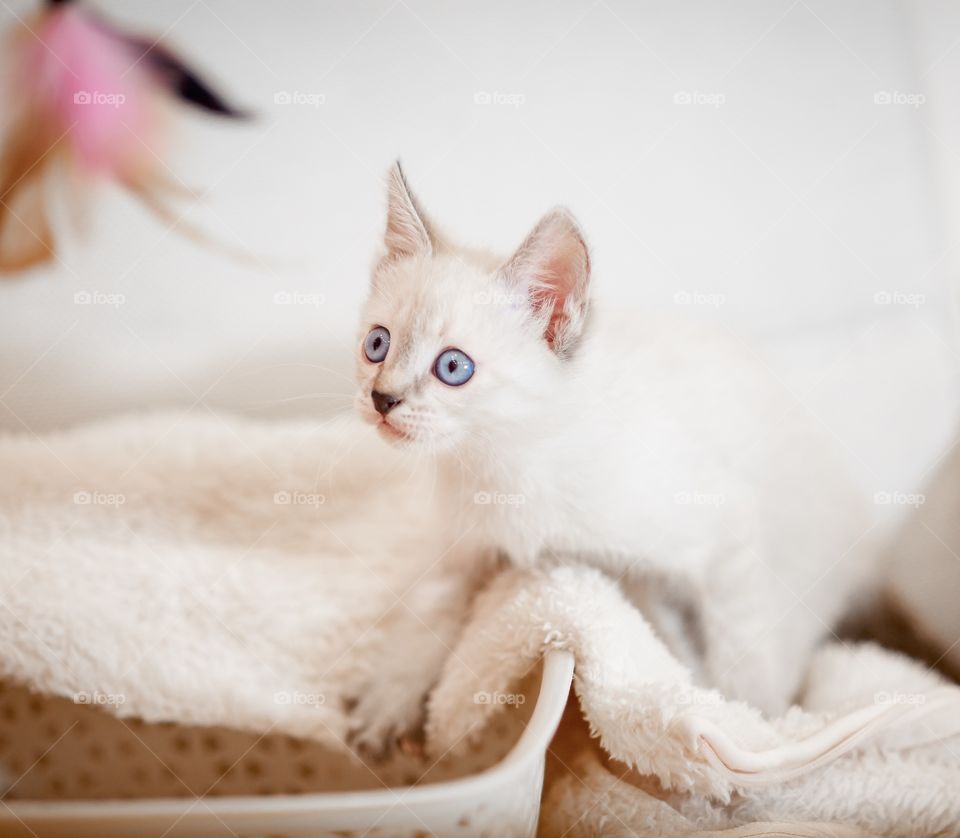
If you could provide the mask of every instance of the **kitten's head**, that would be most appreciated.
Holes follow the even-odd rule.
[[[428,223],[396,163],[390,172],[384,255],[374,268],[369,297],[363,310],[358,345],[358,410],[390,441],[424,445],[436,450],[483,446],[521,432],[537,432],[532,426],[564,384],[567,362],[582,333],[588,306],[589,258],[585,242],[573,218],[564,210],[551,211],[542,219],[511,258],[505,261],[450,244]]]

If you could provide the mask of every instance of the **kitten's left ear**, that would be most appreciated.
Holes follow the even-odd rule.
[[[566,209],[559,208],[545,215],[500,272],[501,277],[510,285],[525,293],[535,314],[544,320],[544,337],[556,354],[562,356],[568,353],[582,334],[587,312],[590,271],[589,253],[584,238],[576,221]]]

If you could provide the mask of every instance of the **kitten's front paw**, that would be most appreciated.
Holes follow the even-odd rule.
[[[423,727],[426,690],[414,692],[398,690],[395,685],[381,684],[364,691],[350,702],[349,718],[348,745],[363,757],[378,761],[388,759],[398,750],[403,753],[419,756],[423,754]]]

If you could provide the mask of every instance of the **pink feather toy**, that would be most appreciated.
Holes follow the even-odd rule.
[[[179,101],[220,116],[238,118],[244,115],[229,106],[176,56],[157,42],[125,33],[69,2],[51,2],[35,20],[21,23],[12,34],[8,55],[14,62],[10,95],[15,116],[0,156],[0,272],[20,271],[54,259],[56,250],[45,186],[53,169],[64,162],[69,173],[67,202],[75,206],[84,187],[97,178],[110,178],[138,195],[151,210],[168,219],[174,217],[167,198],[183,191],[166,172],[163,157],[166,146],[168,101]]]

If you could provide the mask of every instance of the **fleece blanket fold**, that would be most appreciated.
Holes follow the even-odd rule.
[[[799,703],[779,719],[764,719],[757,710],[692,683],[689,671],[675,660],[611,579],[587,567],[558,567],[536,571],[506,570],[478,597],[470,620],[429,700],[428,741],[437,749],[471,738],[502,705],[468,703],[466,697],[476,690],[509,693],[510,686],[548,647],[572,650],[576,660],[575,689],[583,716],[602,750],[583,749],[568,769],[572,775],[544,798],[549,823],[570,835],[713,834],[753,825],[759,830],[731,834],[822,835],[817,824],[854,829],[827,834],[960,835],[960,800],[954,791],[960,775],[960,690],[917,662],[870,644],[827,643],[813,658]],[[810,830],[797,832],[786,823]]]
[[[190,413],[123,418],[45,437],[14,436],[0,439],[0,675],[53,695],[121,694],[123,703],[103,702],[108,711],[155,721],[221,725],[309,737],[337,747],[378,747],[419,725],[426,693],[426,745],[437,754],[466,747],[507,704],[472,700],[477,692],[506,693],[553,647],[574,652],[576,700],[591,735],[545,792],[544,834],[593,835],[638,834],[774,834],[786,822],[796,835],[960,834],[960,690],[919,664],[871,645],[828,644],[811,660],[800,702],[781,718],[766,719],[755,709],[697,685],[612,578],[588,566],[560,565],[533,570],[491,567],[432,501],[433,477],[429,464],[384,445],[352,422],[268,424]],[[277,694],[315,696],[315,701],[277,700]]]

